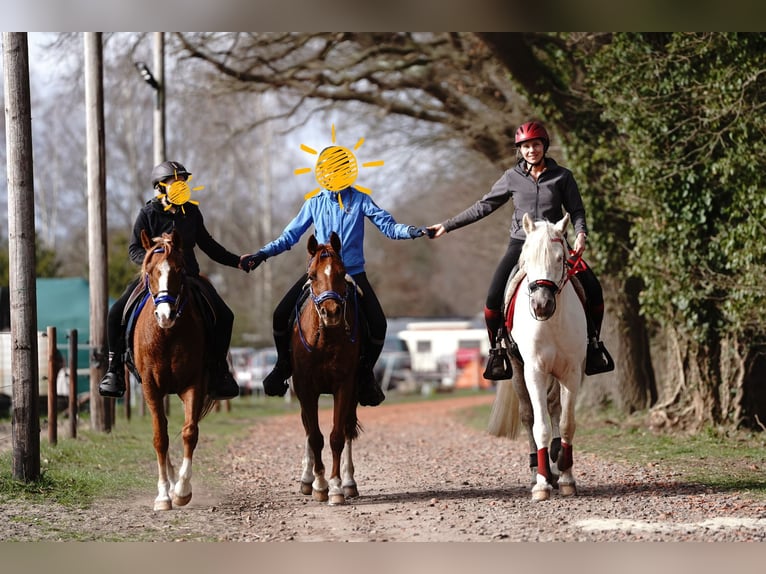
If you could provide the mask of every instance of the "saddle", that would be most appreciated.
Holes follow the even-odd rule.
[[[127,300],[123,313],[122,324],[124,328],[125,364],[136,379],[140,384],[141,378],[136,368],[134,358],[133,337],[137,319],[146,303],[151,296],[144,282],[139,282]],[[205,329],[209,332],[214,332],[216,321],[216,315],[215,308],[207,291],[207,283],[196,278],[188,277],[189,296],[194,300],[202,315]],[[209,356],[213,355],[211,346]]]
[[[288,323],[288,330],[292,331],[298,318],[302,313],[305,307],[310,301],[310,282],[308,279],[304,285],[292,311]],[[361,305],[357,305],[357,312],[358,320],[356,330],[357,334],[360,325],[364,336],[368,336],[368,324]],[[356,290],[358,299],[361,299],[364,295],[363,291],[350,275],[346,274],[346,282],[349,287]],[[308,345],[308,342],[304,341],[304,344]]]

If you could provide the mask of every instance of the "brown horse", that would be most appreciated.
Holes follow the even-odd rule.
[[[208,394],[209,369],[206,358],[207,338],[200,307],[193,296],[190,281],[186,276],[180,236],[175,232],[152,239],[142,230],[141,237],[146,253],[142,268],[145,287],[148,291],[148,299],[136,320],[133,349],[135,366],[141,380],[144,397],[152,415],[154,432],[153,441],[158,463],[158,495],[154,503],[154,510],[171,510],[173,503],[180,507],[188,504],[192,497],[192,459],[199,435],[198,423],[216,402]],[[183,462],[177,475],[169,455],[168,422],[163,403],[164,396],[176,393],[184,403],[183,446]]]
[[[333,231],[329,244],[319,244],[313,234],[308,241],[309,264],[308,268],[309,298],[300,313],[293,330],[292,339],[293,387],[301,406],[301,416],[306,435],[300,491],[320,502],[327,501],[331,504],[344,504],[346,497],[358,497],[352,458],[352,441],[357,438],[360,429],[357,418],[357,373],[359,361],[361,329],[356,287],[347,275],[340,254],[341,245],[338,236]],[[321,455],[324,443],[318,420],[318,401],[321,394],[333,394],[333,426],[330,437],[333,462],[328,484]]]

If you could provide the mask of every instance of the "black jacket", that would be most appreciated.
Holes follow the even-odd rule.
[[[198,207],[190,202],[183,205],[184,214],[179,208],[175,214],[165,210],[161,202],[156,198],[149,201],[140,211],[135,222],[129,246],[129,257],[135,264],[142,265],[145,255],[145,250],[141,242],[141,230],[145,229],[150,238],[157,237],[163,233],[171,233],[174,227],[181,236],[187,275],[198,277],[200,271],[193,247],[197,246],[213,260],[223,265],[237,268],[241,257],[230,252],[212,238],[205,226],[202,214]]]

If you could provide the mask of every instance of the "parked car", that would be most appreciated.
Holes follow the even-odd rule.
[[[248,347],[235,347],[230,349],[229,357],[230,359],[230,369],[240,388],[240,395],[247,395],[252,392],[253,374],[253,362],[256,352],[254,348]]]
[[[253,374],[251,382],[251,392],[257,394],[263,393],[263,380],[271,371],[276,363],[277,359],[277,351],[275,347],[266,347],[256,351],[253,358]]]
[[[403,382],[413,382],[413,376],[411,366],[411,357],[405,341],[395,336],[387,336],[384,345],[383,350],[373,369],[374,374],[383,391],[393,389]]]

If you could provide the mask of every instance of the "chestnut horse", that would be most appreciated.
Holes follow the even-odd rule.
[[[490,415],[489,432],[498,436],[516,437],[519,426],[519,415],[527,431],[530,447],[530,465],[535,475],[532,496],[534,500],[547,500],[556,481],[561,495],[576,495],[576,486],[572,471],[572,443],[575,432],[575,398],[584,376],[587,338],[585,310],[572,281],[573,271],[568,264],[569,254],[565,236],[570,219],[568,213],[556,224],[543,221],[533,222],[526,213],[522,219],[526,236],[520,259],[519,274],[510,278],[505,299],[509,303],[514,290],[518,290],[515,303],[507,306],[506,317],[507,329],[518,349],[518,354],[510,353],[513,370],[512,389],[508,381],[500,381],[496,398]],[[560,474],[557,478],[551,468],[551,461],[555,463]]]
[[[361,330],[356,286],[347,274],[340,255],[341,246],[339,237],[333,231],[329,244],[319,244],[312,233],[308,242],[309,263],[308,268],[309,299],[298,313],[292,335],[293,389],[300,402],[302,421],[306,435],[305,452],[302,463],[301,492],[321,502],[327,501],[331,504],[344,504],[347,497],[358,497],[352,458],[352,441],[357,438],[360,429],[357,418],[357,372],[359,363]],[[333,425],[330,437],[332,464],[329,481],[325,477],[325,468],[321,456],[324,440],[319,424],[318,401],[321,394],[333,394]]]
[[[154,433],[153,440],[158,466],[158,495],[154,503],[154,510],[171,510],[173,504],[180,506],[188,504],[192,497],[192,461],[199,434],[198,423],[216,402],[208,394],[209,366],[206,357],[208,341],[200,306],[193,295],[190,280],[186,277],[180,235],[175,231],[150,240],[143,229],[140,236],[146,252],[142,268],[144,284],[148,292],[147,299],[136,320],[133,341],[134,362],[141,381],[143,394],[152,416]],[[164,396],[176,393],[184,403],[183,446],[183,462],[177,475],[169,455],[168,422],[163,403]]]

